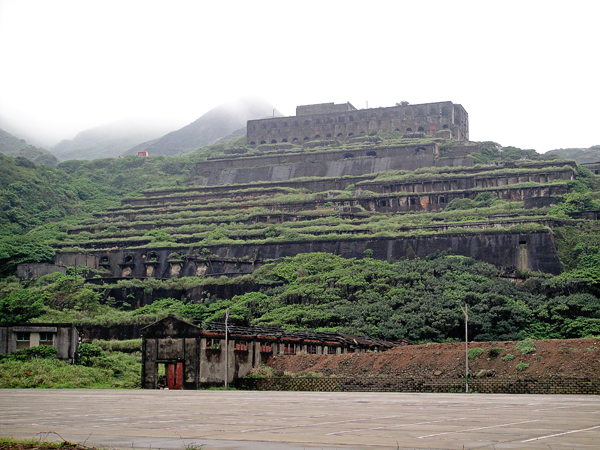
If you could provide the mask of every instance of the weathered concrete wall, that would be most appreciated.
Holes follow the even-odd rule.
[[[33,280],[45,275],[58,272],[66,274],[66,267],[62,266],[58,266],[53,264],[35,263],[28,263],[24,264],[19,264],[17,267],[17,276],[22,280]]]
[[[581,166],[590,170],[596,175],[599,175],[600,173],[600,162],[594,162],[592,163],[585,163],[581,164]]]
[[[343,104],[335,104],[332,102],[327,103],[308,105],[301,105],[296,107],[296,116],[302,116],[318,114],[332,114],[343,113],[349,111],[355,111],[356,109],[353,105],[348,102]]]
[[[344,139],[363,134],[384,130],[392,131],[434,133],[438,131],[450,131],[457,140],[469,140],[468,114],[462,106],[451,102],[432,103],[359,110],[334,110],[325,113],[324,105],[308,105],[301,108],[301,115],[289,117],[254,120],[247,121],[247,144],[252,145],[286,142],[301,142],[313,139],[338,138]]]
[[[268,287],[249,282],[247,283],[223,284],[214,284],[194,287],[189,289],[155,289],[150,291],[146,288],[141,287],[121,288],[114,288],[110,289],[105,293],[104,298],[112,297],[117,305],[122,307],[123,303],[127,303],[131,306],[124,309],[136,309],[146,305],[152,304],[155,300],[163,298],[185,299],[189,302],[202,302],[209,298],[232,298],[237,295],[242,295],[246,293],[259,291]],[[93,338],[102,339],[131,339],[134,337],[119,337],[111,335],[107,335],[107,337],[101,337],[94,334]],[[87,334],[92,332],[93,327],[83,327]],[[139,331],[140,327],[138,325],[137,329],[138,333],[135,338],[139,337]],[[107,328],[101,327],[101,330],[108,330]],[[96,279],[98,282],[103,280]],[[247,273],[251,273],[250,269]],[[95,333],[101,331],[93,331]]]
[[[322,196],[310,201],[283,203],[275,203],[271,201],[258,201],[251,206],[271,208],[276,211],[284,211],[290,213],[322,209],[327,203],[332,203],[337,207],[361,206],[370,211],[387,212],[427,211],[442,210],[455,198],[469,198],[473,199],[483,190],[452,190],[452,185],[448,191],[428,192],[418,192],[423,185],[419,183],[415,188],[415,192],[399,192],[375,196],[363,194],[355,197],[340,199],[330,199]],[[567,183],[561,184],[540,184],[536,186],[518,187],[512,187],[511,185],[486,188],[492,195],[502,199],[514,201],[522,201],[526,198],[535,197],[564,195],[568,189]],[[247,209],[249,205],[234,199],[227,205],[189,205],[185,211],[203,211],[241,209]],[[139,210],[134,212],[123,212],[118,214],[131,221],[136,220],[138,215],[149,214],[150,211]],[[167,209],[155,209],[151,212],[158,215],[174,212]],[[377,185],[361,185],[360,188],[365,190],[378,189]],[[90,244],[83,243],[79,245],[84,248],[95,248]],[[141,245],[147,243],[148,241],[136,241]],[[61,249],[61,244],[55,246]],[[116,241],[114,245],[120,245]]]
[[[89,343],[95,339],[104,340],[124,340],[139,339],[141,336],[141,329],[146,325],[134,324],[125,324],[121,325],[106,326],[98,325],[77,326],[82,341]]]
[[[86,267],[94,269],[99,269],[99,257],[93,254],[83,253],[57,253],[54,258],[54,262],[56,266],[75,267]]]
[[[354,184],[372,178],[376,178],[376,174],[366,174],[361,177],[338,179],[337,178],[314,180],[299,180],[271,183],[268,187],[275,188],[285,188],[289,187],[306,189],[312,192],[320,192],[334,189],[336,190],[343,189],[350,184]],[[146,198],[157,199],[169,196],[173,198],[201,195],[214,195],[223,194],[228,195],[231,191],[233,187],[226,185],[217,185],[213,186],[199,186],[187,187],[185,190],[169,188],[144,191],[143,193]],[[505,168],[527,168],[533,170],[544,169],[552,166],[556,166],[557,163],[552,161],[526,162],[516,161],[493,166],[463,167],[459,170],[464,174],[476,174],[483,171],[488,171],[497,170]],[[253,183],[245,183],[234,187],[240,190],[246,190],[258,187]],[[139,197],[131,198],[122,199],[122,205],[135,205]],[[561,161],[560,165],[576,168],[577,164],[573,161]],[[438,173],[445,173],[448,171],[440,168]],[[117,210],[120,208],[107,208],[107,211]]]
[[[195,185],[209,185],[242,184],[259,181],[278,182],[303,177],[331,177],[354,176],[391,170],[414,170],[418,168],[434,166],[438,151],[437,144],[430,145],[363,149],[309,153],[287,154],[261,157],[206,161],[196,164],[195,173],[191,176]]]
[[[404,237],[342,238],[334,240],[324,240],[255,244],[229,244],[225,246],[205,246],[218,258],[245,259],[250,258],[254,264],[245,266],[250,272],[261,265],[261,260],[274,259],[310,252],[323,252],[336,254],[346,258],[363,257],[365,250],[373,250],[373,258],[392,261],[408,257],[410,247],[418,257],[424,257],[437,251],[451,250],[455,254],[466,256],[492,264],[507,272],[518,270],[540,271],[559,275],[562,271],[551,230],[517,232],[500,230],[494,231],[467,233],[465,232]],[[126,276],[139,278],[147,276],[143,264],[130,266],[131,270],[125,273],[120,263],[127,254],[137,261],[142,261],[149,249],[139,249],[97,251],[97,253],[109,261],[108,266],[115,277]],[[200,262],[197,255],[201,248],[196,248],[180,265],[180,270],[175,274],[167,269],[171,264],[166,257],[175,249],[166,248],[158,250],[165,259],[159,259],[159,270],[167,274],[167,278],[183,276],[194,276]],[[525,248],[526,258],[522,255]]]
[[[529,172],[510,174],[503,173],[473,174],[458,174],[454,176],[440,176],[411,181],[403,181],[366,179],[356,176],[350,176],[342,178],[334,177],[318,180],[285,183],[285,187],[299,188],[314,192],[322,192],[330,190],[342,190],[353,184],[360,188],[379,193],[402,192],[429,192],[479,188],[487,188],[504,186],[527,182],[546,183],[556,180],[574,180],[574,170],[566,168],[548,170],[533,169]],[[159,206],[163,205],[180,206],[192,201],[223,199],[225,192],[209,192],[192,190],[177,196],[172,195],[140,198],[127,198],[122,200],[122,205],[139,206]],[[230,192],[229,198],[237,200],[246,199],[251,200],[260,195],[274,195],[283,191],[282,184],[278,183],[277,187],[271,189],[263,188],[262,190],[242,189],[238,192]],[[249,169],[257,173],[262,172],[266,177],[271,169],[266,167],[258,169]],[[359,160],[363,166],[368,160]],[[250,186],[248,183],[241,186]]]

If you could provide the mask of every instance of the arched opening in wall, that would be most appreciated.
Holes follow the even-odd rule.
[[[133,255],[126,255],[124,258],[124,262],[125,264],[129,264],[133,263],[134,257],[133,259]]]
[[[346,153],[345,155],[344,153],[344,158],[352,158],[355,156],[351,153]]]
[[[410,205],[412,206],[416,205],[416,199],[414,198],[410,198]]]
[[[271,144],[273,144],[277,143],[277,142],[274,138],[271,142]]]
[[[434,131],[436,130],[436,126],[435,125],[431,125],[433,126],[430,126],[430,131]]]
[[[448,129],[448,125],[446,124],[445,124],[441,127],[444,129]]]
[[[338,123],[343,123],[345,122],[345,118],[341,116],[339,117],[338,118]]]
[[[423,132],[424,131],[424,127],[419,127],[418,130],[418,132]]]
[[[263,140],[259,143],[262,144],[266,144],[266,141]]]
[[[320,139],[320,135],[316,134],[318,135],[315,135],[314,139]]]
[[[358,134],[360,135],[364,135],[367,134],[363,131],[362,131]]]
[[[256,126],[254,124],[251,128],[252,131],[255,131],[256,130]]]
[[[393,130],[396,132],[400,132],[400,129],[397,128]]]
[[[296,127],[298,126],[298,122],[296,121],[294,121],[293,126]]]
[[[419,153],[427,151],[426,150],[426,148],[421,146],[422,147],[417,147],[415,150],[415,154],[419,154]]]
[[[266,124],[262,124],[261,127],[261,129],[266,129]]]
[[[283,125],[283,127],[288,127],[288,123],[286,122],[284,122]]]
[[[277,124],[275,123],[273,123],[271,127],[272,128],[274,129],[277,128]]]
[[[412,132],[413,131],[412,128],[410,128],[410,127],[405,130],[408,132]]]
[[[147,262],[158,262],[158,253],[153,251],[151,252],[149,252],[147,256]]]
[[[381,206],[384,207],[388,206],[387,205],[387,204],[386,200],[382,200],[381,202]]]
[[[306,136],[306,138],[305,136],[303,140],[305,141],[309,140],[309,137]]]
[[[445,197],[441,196],[440,198],[439,196],[439,203],[445,203]]]
[[[338,133],[337,136],[337,137],[341,137],[344,135],[342,133]]]
[[[348,137],[354,136],[354,133],[350,133],[349,132]]]
[[[108,256],[102,256],[100,260],[100,264],[107,265],[105,264],[109,264],[109,260]]]
[[[256,145],[255,141],[251,141],[250,144],[251,145]]]
[[[331,138],[331,133],[329,133],[325,136],[328,138]]]
[[[306,126],[310,125],[310,121],[309,120],[305,120],[303,123],[305,127]]]
[[[298,138],[293,138],[292,142],[297,142],[298,140]]]
[[[284,138],[282,141],[283,143],[287,143],[288,141],[288,140]]]
[[[366,156],[373,156],[373,157],[377,156],[376,152],[374,151],[368,151],[366,154]]]

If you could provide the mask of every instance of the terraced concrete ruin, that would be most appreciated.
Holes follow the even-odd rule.
[[[468,141],[468,115],[462,106],[444,102],[356,111],[351,105],[311,105],[299,108],[296,118],[276,118],[248,122],[248,146],[224,150],[195,166],[190,185],[174,189],[146,190],[143,197],[123,198],[121,205],[69,229],[69,238],[57,246],[56,265],[81,265],[106,269],[106,278],[163,278],[216,275],[234,276],[251,273],[264,263],[305,252],[329,252],[349,258],[370,256],[389,261],[447,251],[492,263],[509,275],[528,270],[559,274],[562,270],[553,239],[552,227],[585,219],[578,216],[559,220],[545,214],[569,188],[569,183],[576,178],[577,166],[573,161],[518,161],[507,164],[474,165],[480,146]],[[445,211],[455,201],[471,202],[479,208]],[[484,200],[502,200],[496,208],[487,207]]]

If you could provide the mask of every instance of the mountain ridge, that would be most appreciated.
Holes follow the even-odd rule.
[[[0,153],[16,158],[17,157],[23,157],[34,163],[39,163],[55,167],[59,160],[50,152],[48,150],[30,145],[23,139],[21,139],[2,129],[0,129]]]
[[[133,155],[140,151],[148,151],[150,155],[171,156],[189,153],[202,147],[214,144],[245,127],[248,120],[267,117],[273,114],[273,105],[264,100],[251,97],[246,97],[235,101],[222,104],[212,109],[193,122],[178,130],[171,132],[156,140],[142,143],[128,150],[124,155]]]

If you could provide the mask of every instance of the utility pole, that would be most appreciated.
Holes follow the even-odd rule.
[[[228,319],[229,311],[227,308],[226,312],[225,323],[225,372],[224,389],[228,391]]]
[[[457,302],[459,305],[465,316],[465,358],[466,370],[465,379],[466,393],[470,392],[469,391],[469,387],[468,380],[469,376],[468,355],[468,312],[467,308],[468,308],[466,302],[464,307],[459,303]]]

